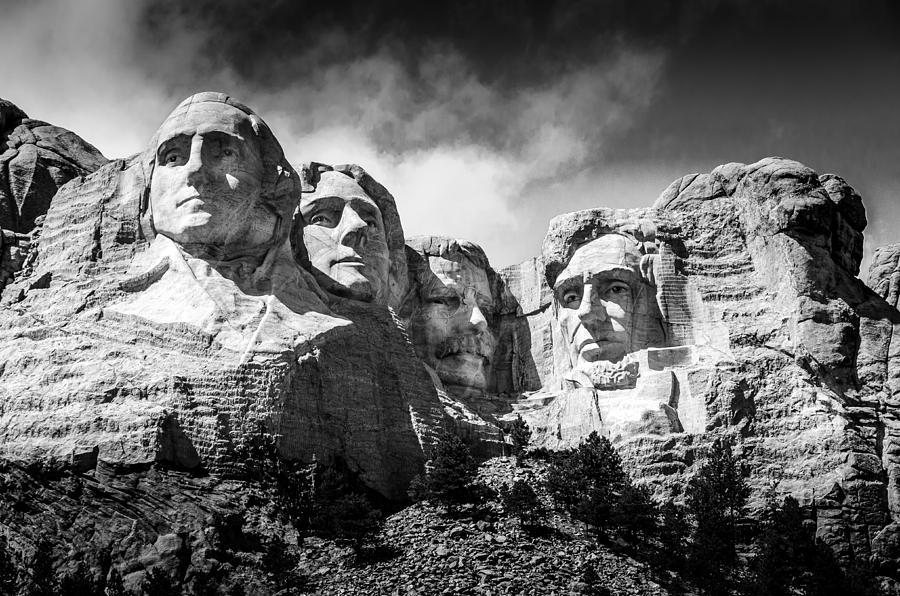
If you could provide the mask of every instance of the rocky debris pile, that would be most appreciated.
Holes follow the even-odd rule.
[[[85,565],[92,577],[106,577],[114,566],[128,590],[137,590],[150,573],[164,573],[178,589],[175,593],[197,594],[202,581],[226,591],[240,585],[247,594],[270,595],[293,585],[290,592],[329,595],[401,595],[476,594],[497,596],[503,594],[580,596],[582,571],[588,566],[598,575],[597,585],[615,595],[665,595],[673,593],[654,579],[662,573],[668,585],[679,585],[678,578],[630,556],[625,544],[599,544],[583,526],[558,513],[550,514],[541,526],[528,530],[495,499],[477,505],[462,505],[455,514],[425,502],[413,504],[388,517],[379,535],[381,547],[358,556],[346,541],[305,537],[279,524],[259,500],[260,492],[243,482],[154,470],[128,475],[106,476],[93,471],[80,474],[5,466],[0,477],[0,527],[30,526],[33,541],[49,540],[56,574],[61,577]],[[518,466],[510,458],[494,458],[479,467],[479,482],[498,489],[519,479],[540,487],[544,465],[538,461]],[[15,558],[28,562],[34,550],[30,542],[12,538],[8,545]],[[125,539],[118,538],[125,527],[131,530]]]
[[[544,528],[533,531],[525,530],[511,512],[505,512],[498,502],[490,501],[484,506],[464,506],[459,515],[448,515],[445,510],[425,503],[417,503],[389,517],[381,534],[385,546],[394,550],[394,557],[364,566],[354,566],[348,552],[325,542],[305,541],[302,567],[316,583],[317,593],[340,595],[394,594],[419,596],[476,594],[486,596],[513,595],[559,595],[580,594],[579,578],[585,565],[593,567],[599,577],[598,584],[614,595],[666,595],[673,592],[652,579],[654,572],[647,564],[636,560],[611,545],[599,544],[583,527],[558,514],[551,514]],[[513,458],[493,458],[479,468],[479,480],[496,490],[519,479],[536,486],[543,475],[543,466],[528,462],[522,467],[516,466]]]

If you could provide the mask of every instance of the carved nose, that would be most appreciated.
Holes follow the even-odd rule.
[[[185,166],[188,184],[196,189],[198,189],[208,182],[207,170],[203,162],[202,151],[202,141],[198,141],[192,144],[189,158]]]
[[[343,210],[340,225],[340,232],[339,241],[342,245],[363,248],[365,245],[367,237],[365,233],[368,225],[348,203]]]
[[[469,324],[480,333],[486,331],[487,327],[487,321],[482,311],[477,305],[473,305],[469,317]]]
[[[577,316],[584,322],[590,321],[595,322],[603,322],[607,320],[608,316],[603,301],[593,293],[593,288],[591,284],[586,284],[583,291],[582,299],[577,312]]]

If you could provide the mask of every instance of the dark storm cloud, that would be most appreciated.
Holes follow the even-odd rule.
[[[377,57],[384,60],[381,73],[373,70],[370,77],[402,77],[403,88],[393,89],[393,107],[368,133],[385,150],[402,151],[447,142],[475,142],[510,151],[526,142],[531,130],[521,130],[516,115],[530,108],[519,99],[520,93],[544,90],[584,69],[604,70],[613,66],[623,48],[632,47],[620,15],[608,5],[594,3],[512,2],[463,2],[438,5],[419,2],[351,2],[338,5],[303,2],[283,2],[250,9],[245,1],[160,2],[146,7],[142,40],[148,48],[164,46],[193,32],[201,41],[188,69],[173,73],[167,61],[152,63],[157,76],[176,86],[196,78],[197,73],[215,73],[228,69],[241,84],[258,91],[282,92],[300,87],[319,88],[330,86],[326,79],[336,67],[350,70]],[[378,81],[356,80],[349,73],[346,94],[358,101],[381,91]],[[452,104],[426,126],[405,126],[411,120],[425,116],[436,102]],[[503,110],[486,109],[485,101],[506,104]],[[344,117],[355,118],[366,107],[358,106]],[[303,97],[297,97],[298,108],[306,108]],[[486,88],[491,98],[477,95]],[[465,87],[474,80],[478,87]],[[651,20],[662,20],[656,12]]]
[[[505,265],[536,253],[549,218],[560,212],[596,206],[646,207],[674,177],[730,161],[753,161],[767,155],[783,155],[846,177],[866,198],[875,244],[896,240],[888,223],[900,220],[900,186],[897,107],[900,103],[900,12],[891,2],[675,1],[658,0],[578,1],[345,2],[131,1],[104,0],[7,2],[0,27],[2,95],[19,102],[28,113],[74,129],[111,156],[138,152],[168,111],[184,97],[199,90],[222,90],[255,107],[271,125],[292,161],[357,161],[395,192],[407,232],[455,234],[482,243],[495,264]]]

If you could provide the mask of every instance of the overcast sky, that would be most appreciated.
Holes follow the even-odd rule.
[[[442,9],[420,0],[347,2],[338,8],[318,0],[281,2],[102,0],[0,0],[0,96],[17,104],[32,117],[70,128],[112,158],[139,152],[169,111],[183,98],[200,90],[224,91],[254,108],[274,130],[291,162],[360,163],[395,195],[407,235],[437,233],[481,243],[496,268],[537,255],[549,219],[557,213],[598,206],[647,207],[674,178],[734,161],[749,163],[771,154],[793,158],[819,171],[840,174],[862,194],[868,211],[867,256],[874,246],[899,241],[900,207],[900,11],[887,1],[858,2],[670,0],[567,1],[459,0]]]

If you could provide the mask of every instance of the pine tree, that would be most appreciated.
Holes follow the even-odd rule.
[[[770,503],[765,514],[760,534],[756,542],[756,555],[750,567],[752,591],[761,596],[789,596],[803,581],[803,565],[805,561],[810,561],[814,551],[814,544],[802,524],[802,517],[798,502],[792,497],[786,497],[783,506],[778,507],[776,503]]]
[[[252,481],[264,492],[277,517],[290,524],[303,535],[308,529],[308,520],[310,512],[315,464],[307,465],[295,460],[289,460],[282,457],[278,449],[278,436],[267,433],[261,424],[256,433],[249,436],[246,443],[237,451],[236,458],[244,462],[246,475]]]
[[[737,523],[743,512],[750,491],[745,480],[746,470],[737,461],[728,442],[717,438],[713,444],[707,460],[690,480],[687,490],[687,503],[696,523],[688,564],[689,570],[698,582],[705,587],[708,593],[723,593],[728,588],[723,580],[736,561]]]
[[[528,483],[522,480],[517,480],[510,486],[504,486],[500,493],[504,509],[508,513],[518,518],[525,527],[536,527],[546,515],[546,510],[533,489]]]
[[[650,490],[645,486],[634,485],[629,478],[623,487],[618,499],[613,508],[610,521],[611,526],[619,528],[628,536],[634,538],[640,535],[650,535],[656,528],[657,510],[653,502]]]
[[[796,499],[788,495],[780,507],[774,502],[770,503],[764,516],[761,531],[755,542],[756,554],[750,565],[747,592],[761,596],[786,596],[797,594],[808,596],[842,596],[846,594],[861,596],[873,596],[880,593],[870,569],[853,565],[845,570],[840,566],[827,546],[815,538],[814,533],[804,526],[802,512]]]
[[[58,592],[59,596],[90,596],[96,593],[96,588],[94,580],[89,569],[83,562],[79,562],[75,569],[64,575],[58,580]]]
[[[103,596],[125,596],[126,593],[121,575],[117,567],[112,567],[107,577]]]
[[[530,442],[532,435],[530,428],[520,414],[519,414],[509,427],[508,432],[510,438],[512,442],[512,454],[519,457]]]
[[[365,488],[356,476],[342,462],[338,461],[332,465],[318,468],[315,477],[315,491],[310,519],[310,527],[313,532],[321,536],[348,541],[358,555],[366,545],[377,542],[377,536],[383,524],[383,516],[380,510],[375,507],[365,493]]]
[[[581,443],[577,449],[562,452],[553,459],[548,471],[547,484],[553,498],[575,518],[594,527],[600,532],[609,527],[614,510],[628,482],[628,476],[623,470],[620,457],[607,439],[593,431],[586,440]]]
[[[466,501],[469,496],[468,486],[476,479],[477,465],[464,441],[454,433],[446,430],[440,437],[432,452],[431,465],[425,477],[422,496],[452,506]]]
[[[666,567],[681,570],[684,566],[687,555],[687,548],[690,536],[690,527],[687,517],[686,509],[670,500],[659,506],[659,522],[656,529],[661,548],[660,552],[655,556],[657,567]]]

